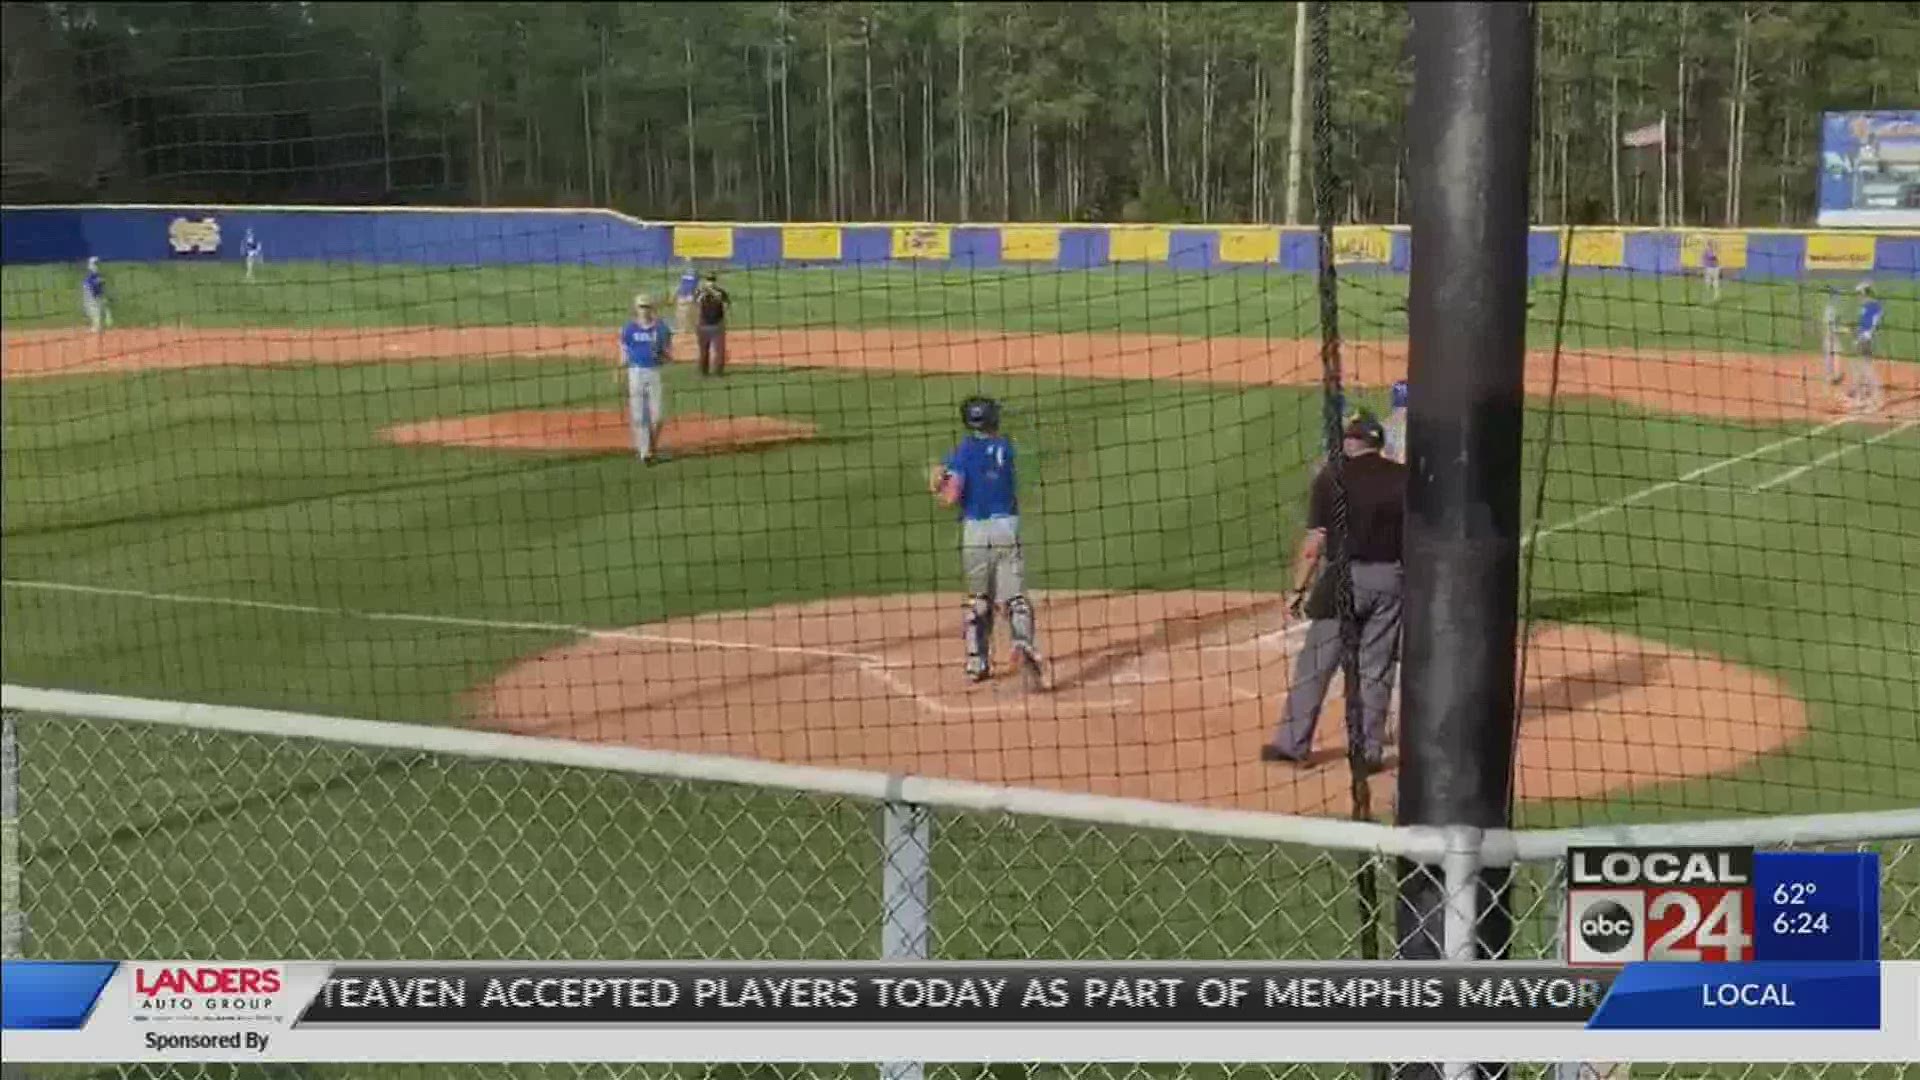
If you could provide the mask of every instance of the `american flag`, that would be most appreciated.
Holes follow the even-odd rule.
[[[1623,145],[1627,147],[1640,147],[1664,145],[1665,139],[1665,130],[1664,119],[1651,124],[1626,132],[1623,137]]]

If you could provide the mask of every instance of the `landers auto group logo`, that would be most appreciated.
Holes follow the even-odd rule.
[[[223,1021],[280,1021],[287,1011],[283,998],[286,982],[284,969],[280,966],[250,965],[135,965],[131,988],[132,1015],[137,1019],[193,1019]]]

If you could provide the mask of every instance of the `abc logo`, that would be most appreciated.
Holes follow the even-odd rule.
[[[1635,917],[1627,908],[1612,900],[1600,900],[1588,906],[1578,919],[1577,930],[1583,943],[1596,954],[1615,954],[1628,947],[1635,935]]]

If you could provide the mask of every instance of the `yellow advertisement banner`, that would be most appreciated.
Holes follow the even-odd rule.
[[[1747,264],[1748,237],[1745,232],[1688,232],[1682,234],[1680,255],[1682,268],[1699,269],[1704,265],[1704,256],[1710,242],[1718,259],[1718,265],[1725,270],[1742,270]]]
[[[1871,235],[1857,235],[1833,233],[1812,233],[1806,239],[1805,269],[1809,271],[1843,271],[1866,272],[1874,269],[1876,238]]]
[[[1573,233],[1571,245],[1567,257],[1571,266],[1580,267],[1598,267],[1619,269],[1625,267],[1625,233],[1617,230],[1577,231]]]
[[[836,262],[842,259],[842,232],[839,226],[790,225],[781,227],[781,257],[788,261],[823,261]]]
[[[891,257],[898,260],[916,259],[945,260],[951,258],[951,229],[946,226],[897,226],[892,229],[891,242]]]
[[[1336,265],[1390,264],[1392,255],[1392,232],[1386,228],[1359,226],[1336,226],[1333,230],[1333,260]]]
[[[1165,263],[1169,258],[1171,229],[1159,226],[1130,226],[1113,228],[1109,232],[1109,260],[1113,262],[1138,262]]]
[[[1271,227],[1227,227],[1219,229],[1219,258],[1222,263],[1237,264],[1276,262],[1279,258],[1280,236],[1278,229]]]
[[[1000,258],[1005,261],[1058,262],[1061,250],[1061,231],[1055,226],[1006,226],[1001,229]]]
[[[673,228],[673,253],[676,258],[716,260],[730,260],[734,251],[733,229],[729,226],[710,226],[678,225]]]

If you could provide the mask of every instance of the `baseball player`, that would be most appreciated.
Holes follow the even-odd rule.
[[[245,262],[245,280],[251,282],[255,280],[255,270],[262,257],[262,249],[254,234],[253,230],[249,228],[245,231],[242,248]]]
[[[1851,407],[1858,412],[1875,412],[1883,405],[1883,389],[1874,364],[1873,339],[1883,319],[1883,304],[1873,293],[1871,282],[1863,281],[1855,288],[1861,300],[1855,330],[1855,349],[1851,359],[1848,397]]]
[[[1709,238],[1704,245],[1701,256],[1702,273],[1708,296],[1709,302],[1717,302],[1720,295],[1721,271],[1720,261],[1716,242]]]
[[[620,332],[624,374],[628,395],[628,417],[633,446],[642,463],[650,465],[665,459],[657,450],[664,422],[664,394],[661,367],[671,355],[672,330],[657,318],[651,297],[643,293],[635,296],[633,303],[634,318],[623,326]]]
[[[93,334],[103,333],[103,327],[112,327],[113,320],[103,276],[100,271],[98,257],[88,257],[86,264],[86,272],[82,284],[82,306]]]
[[[695,297],[699,287],[699,276],[690,260],[683,266],[683,272],[678,281],[675,294],[675,332],[685,335],[694,333],[696,308]]]
[[[699,370],[702,375],[719,376],[723,374],[727,358],[727,349],[725,320],[730,308],[730,297],[727,291],[718,284],[716,272],[708,271],[703,277],[693,299],[697,312],[696,332]]]
[[[1841,360],[1843,334],[1838,291],[1830,285],[1824,289],[1822,316],[1822,372],[1830,386],[1839,387],[1844,379]]]
[[[1004,604],[1011,634],[1014,659],[1029,691],[1046,690],[1047,679],[1036,641],[1035,612],[1024,591],[1024,571],[1013,444],[999,433],[1000,407],[994,400],[976,395],[962,403],[960,415],[968,434],[930,474],[930,489],[944,507],[957,507],[962,525],[962,557],[969,595],[963,623],[966,652],[966,677],[976,683],[991,678],[990,650],[996,602]]]
[[[1389,415],[1384,423],[1385,439],[1383,454],[1389,460],[1405,465],[1407,449],[1406,444],[1407,414],[1409,397],[1407,380],[1397,380],[1390,386]]]

